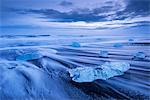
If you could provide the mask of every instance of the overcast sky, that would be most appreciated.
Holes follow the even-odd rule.
[[[0,0],[1,2],[0,17],[1,15],[1,22],[0,26],[3,31],[11,30],[16,29],[31,29],[29,30],[38,29],[50,29],[54,31],[58,29],[64,29],[68,30],[72,29],[93,30],[105,30],[125,28],[126,29],[132,28],[149,27],[150,25],[150,0]]]

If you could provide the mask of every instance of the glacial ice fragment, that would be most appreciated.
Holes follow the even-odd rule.
[[[138,52],[134,54],[134,58],[139,59],[144,59],[146,56],[144,52]]]
[[[108,51],[102,51],[102,50],[99,52],[99,56],[102,57],[108,57]]]
[[[113,46],[113,47],[120,48],[124,45],[120,43],[115,43]]]
[[[72,45],[70,46],[75,47],[80,47],[81,46],[79,42],[72,42]]]
[[[130,39],[127,41],[134,41],[134,39]]]
[[[106,80],[112,77],[117,76],[124,74],[124,72],[125,72],[130,68],[130,64],[129,63],[121,62],[107,62],[103,64],[103,65],[95,67],[81,67],[73,69],[71,69],[69,70],[70,76],[70,78],[71,76],[73,81],[81,83],[82,82],[91,82],[98,79]]]
[[[19,61],[24,61],[31,60],[38,59],[42,57],[42,55],[38,53],[26,53],[28,54],[23,54],[16,57],[16,60]]]

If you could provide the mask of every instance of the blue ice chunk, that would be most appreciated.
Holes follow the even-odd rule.
[[[130,39],[127,41],[134,41],[134,39]]]
[[[72,42],[72,45],[70,46],[75,47],[80,47],[81,46],[79,42]]]
[[[28,54],[23,54],[16,57],[17,62],[18,61],[22,61],[33,60],[38,59],[42,57],[42,55],[38,53],[26,53]]]
[[[124,45],[120,43],[115,43],[113,46],[113,47],[120,48]]]
[[[69,70],[70,76],[71,78],[72,76],[72,80],[76,82],[90,82],[94,81],[95,77],[94,79],[94,69],[89,67],[83,67],[85,68],[81,67],[79,68]]]
[[[130,67],[130,64],[125,62],[107,62],[102,65],[101,66],[102,69],[107,69],[108,68],[113,70],[117,70],[123,72],[127,71]]]
[[[80,35],[80,37],[84,37],[84,35]]]
[[[108,51],[104,51],[102,49],[99,53],[99,56],[102,57],[108,57]]]
[[[98,79],[106,80],[112,77],[122,75],[128,70],[129,70],[130,66],[130,64],[129,63],[121,62],[107,62],[103,64],[103,65],[95,67],[81,67],[73,69],[70,69],[69,72],[70,74],[70,78],[71,76],[73,81],[81,83],[82,82],[91,82]]]
[[[144,59],[146,56],[144,52],[138,52],[134,54],[134,58],[140,59]]]

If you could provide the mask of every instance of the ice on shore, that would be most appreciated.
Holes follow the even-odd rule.
[[[38,59],[42,57],[42,55],[36,52],[34,53],[29,53],[21,55],[17,57],[16,58],[17,61],[22,61],[33,60]]]
[[[134,58],[137,59],[144,59],[146,56],[144,52],[138,52],[134,54]]]
[[[134,41],[134,39],[130,39],[127,41]]]
[[[130,68],[130,64],[129,63],[121,62],[107,62],[103,64],[103,65],[95,67],[81,67],[73,69],[71,69],[69,70],[70,76],[70,78],[71,76],[73,81],[81,83],[82,82],[91,82],[98,79],[106,80],[112,77],[117,76],[124,74],[124,72],[125,72]]]
[[[72,42],[72,45],[70,46],[75,47],[80,47],[81,46],[79,42]]]
[[[102,51],[102,50],[99,52],[99,56],[102,57],[108,57],[108,51]]]
[[[52,49],[45,49],[45,51],[41,49],[38,50],[40,51],[26,53],[18,56],[16,58],[17,61],[22,61],[33,60],[41,58],[44,56],[49,56],[49,55],[57,53],[57,51]]]
[[[118,48],[124,47],[123,46],[123,44],[119,43],[115,43],[113,46],[113,47]]]
[[[15,49],[8,49],[0,50],[0,59],[10,60],[11,61],[15,60],[20,61],[24,61],[38,59],[44,56],[48,56],[52,54],[56,54],[57,52],[58,51],[50,48],[43,48],[45,49],[39,48],[17,48]]]

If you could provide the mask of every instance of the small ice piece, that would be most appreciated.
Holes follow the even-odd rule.
[[[84,35],[80,35],[80,37],[84,37]]]
[[[82,83],[83,82],[91,82],[98,79],[106,80],[112,77],[117,76],[124,74],[124,72],[125,72],[130,68],[130,64],[129,63],[121,62],[107,62],[103,64],[103,65],[95,67],[81,67],[73,69],[71,69],[69,70],[70,76],[71,78],[72,76],[72,80],[76,82]]]
[[[104,51],[102,49],[99,53],[99,56],[102,57],[108,57],[108,51]]]
[[[124,45],[120,43],[115,43],[113,46],[113,47],[120,48]]]
[[[134,54],[134,58],[140,59],[144,59],[146,56],[144,52],[138,52]]]
[[[101,38],[97,38],[97,40],[103,40]]]
[[[18,61],[22,61],[33,60],[38,59],[42,57],[42,55],[38,53],[26,53],[28,54],[23,54],[16,57],[17,62]]]
[[[80,43],[78,42],[72,42],[72,45],[70,46],[75,47],[80,47]]]
[[[127,41],[134,41],[134,39],[130,39]]]

